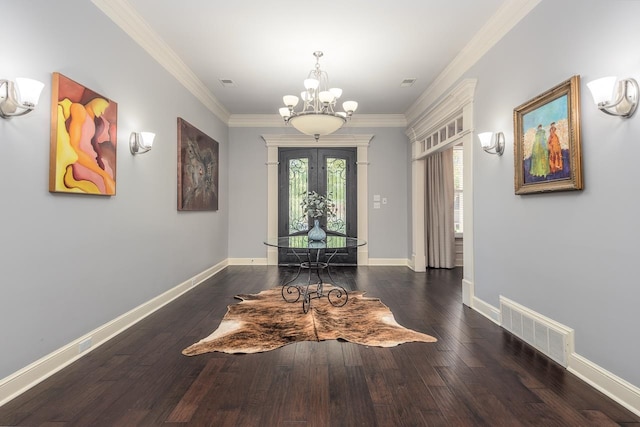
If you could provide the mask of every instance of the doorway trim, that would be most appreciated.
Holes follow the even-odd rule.
[[[473,144],[474,126],[473,102],[477,80],[469,78],[461,81],[437,103],[425,109],[421,117],[410,125],[405,131],[411,145],[412,191],[412,250],[410,266],[416,272],[426,272],[425,235],[425,189],[426,185],[425,158],[432,154],[462,142],[464,151],[464,170],[463,174],[464,214],[463,263],[462,298],[465,305],[472,306],[474,291],[474,270],[473,189],[473,161],[475,144]],[[442,144],[431,145],[426,141],[434,132],[438,132],[443,125],[461,116],[463,126],[454,138],[444,140]]]
[[[267,205],[267,236],[278,236],[278,149],[282,147],[303,147],[307,146],[320,148],[325,147],[355,147],[357,152],[357,192],[358,238],[368,241],[368,150],[370,142],[373,138],[374,134],[334,134],[321,137],[317,142],[310,136],[299,134],[261,134],[267,148],[267,190],[268,194]],[[358,247],[357,259],[359,265],[369,265],[368,245]],[[277,248],[267,247],[267,265],[278,265],[278,253]]]

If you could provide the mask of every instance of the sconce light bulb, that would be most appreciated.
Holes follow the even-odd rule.
[[[483,148],[489,148],[491,145],[491,141],[493,136],[493,132],[484,132],[478,134],[478,137]]]
[[[614,86],[617,79],[614,75],[594,80],[586,84],[589,89],[596,105],[605,104],[609,102],[613,93]]]
[[[20,98],[22,104],[31,108],[35,107],[38,103],[41,92],[44,87],[44,83],[33,79],[25,78],[16,78],[16,84]]]

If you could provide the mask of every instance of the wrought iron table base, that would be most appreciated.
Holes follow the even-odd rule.
[[[326,296],[329,303],[335,307],[342,307],[348,302],[348,293],[345,288],[336,284],[331,274],[329,265],[331,260],[337,253],[338,249],[331,253],[326,261],[320,261],[321,254],[325,249],[314,249],[310,248],[303,253],[299,253],[294,250],[291,250],[299,262],[298,270],[295,276],[283,284],[281,293],[283,298],[286,302],[293,303],[299,301],[302,297],[302,304],[303,312],[307,313],[311,305],[311,299],[320,298]],[[320,272],[325,270],[330,280],[329,283],[334,287],[325,294],[323,287],[323,281]],[[308,270],[308,279],[306,285],[291,284],[299,277],[303,269]],[[317,282],[312,283],[312,274],[314,271],[317,277]],[[306,254],[307,261],[303,261],[301,257]],[[312,251],[315,251],[315,261],[312,257]]]

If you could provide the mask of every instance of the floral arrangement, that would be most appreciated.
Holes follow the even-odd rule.
[[[335,216],[336,205],[331,198],[330,195],[325,196],[318,194],[315,190],[307,193],[301,202],[301,206],[308,216],[314,218],[318,218],[324,216],[331,217]]]

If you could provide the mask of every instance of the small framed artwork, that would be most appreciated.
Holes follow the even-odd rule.
[[[218,142],[214,140],[181,118],[178,118],[177,126],[178,130],[178,210],[183,211],[218,210],[218,186],[219,152]]]
[[[558,191],[579,190],[583,189],[583,180],[581,158],[580,109],[580,77],[576,75],[514,109],[514,140],[515,194],[521,195],[535,193]]]
[[[113,196],[116,192],[117,112],[117,104],[112,100],[95,92],[59,73],[54,72],[52,82],[52,105],[49,180],[49,192],[58,192]]]

